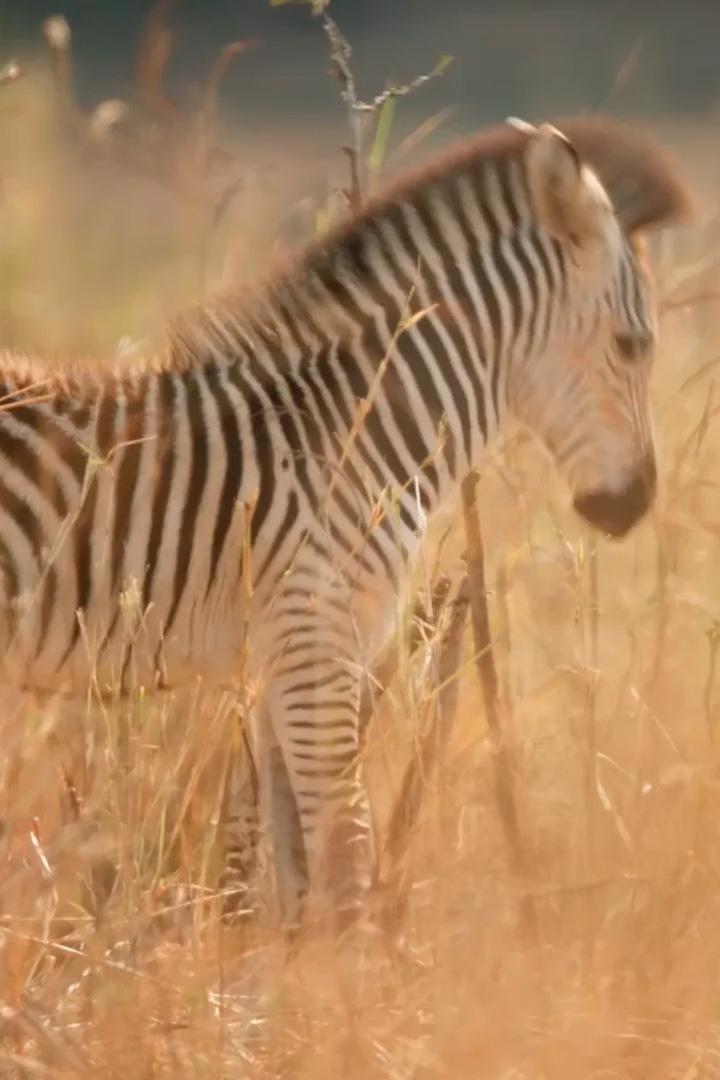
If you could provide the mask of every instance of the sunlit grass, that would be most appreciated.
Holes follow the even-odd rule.
[[[528,876],[517,880],[495,803],[494,763],[467,635],[460,671],[458,714],[442,760],[428,784],[400,866],[382,865],[387,890],[410,885],[397,943],[371,942],[351,978],[329,939],[316,930],[290,948],[278,931],[267,867],[257,883],[262,902],[256,919],[225,926],[217,890],[222,790],[238,722],[230,694],[199,689],[159,700],[142,697],[112,708],[92,699],[63,714],[54,703],[35,703],[22,721],[22,753],[2,777],[3,865],[0,871],[0,1075],[66,1077],[248,1077],[549,1078],[702,1078],[720,1075],[720,884],[717,651],[720,622],[717,545],[720,515],[715,357],[720,321],[712,303],[667,313],[654,387],[663,479],[657,511],[622,545],[597,541],[571,516],[565,492],[535,446],[514,436],[488,462],[480,489],[491,611]],[[177,192],[59,133],[51,94],[39,75],[0,89],[4,153],[0,248],[1,346],[111,357],[124,339],[152,339],[173,313],[231,274],[247,276],[267,262],[277,230],[276,203],[250,184],[218,232],[210,228],[218,193],[194,186]],[[418,739],[418,718],[431,715],[435,689],[423,649],[414,661],[404,660],[368,733],[367,772],[381,838]],[[664,252],[663,288],[699,255],[687,246]],[[442,568],[457,571],[465,541],[458,523],[445,543]],[[711,260],[682,286],[688,294],[717,286]],[[313,204],[301,221],[309,231],[321,207]],[[592,558],[597,558],[597,608],[592,585]]]

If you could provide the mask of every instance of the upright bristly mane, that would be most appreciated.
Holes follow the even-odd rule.
[[[690,191],[673,159],[654,139],[619,121],[598,115],[581,115],[550,121],[574,144],[580,156],[597,174],[610,197],[619,220],[627,234],[684,222],[692,217],[694,206]],[[464,171],[520,155],[530,136],[528,132],[507,123],[487,129],[455,145],[425,166],[405,174],[367,201],[363,208],[308,245],[288,266],[279,267],[270,278],[270,285],[287,274],[300,273],[325,251],[342,249],[343,244],[350,242],[366,221],[379,217],[388,208],[404,201],[417,189]]]
[[[343,262],[343,257],[362,233],[365,223],[380,217],[412,196],[417,190],[463,172],[481,170],[483,166],[521,155],[533,128],[506,123],[488,129],[444,152],[423,168],[410,172],[367,201],[363,208],[308,245],[304,251],[276,269],[265,282],[245,290],[220,296],[176,323],[173,335],[174,363],[190,363],[208,325],[219,319],[251,333],[253,322],[261,324],[272,335],[277,297],[282,294],[284,281],[297,286],[310,279],[317,266]],[[595,171],[609,195],[621,225],[629,236],[690,218],[693,201],[676,165],[652,138],[617,120],[595,115],[562,118],[551,122],[574,143],[581,159]]]
[[[131,379],[136,374],[171,368],[180,370],[203,360],[202,345],[208,325],[218,319],[253,337],[253,325],[261,324],[272,334],[274,300],[284,281],[302,281],[319,259],[342,255],[344,247],[352,243],[367,222],[408,198],[419,188],[468,170],[521,154],[532,130],[506,123],[485,130],[447,150],[424,167],[404,175],[368,201],[362,209],[309,244],[302,253],[276,268],[266,280],[248,288],[229,290],[183,315],[169,327],[165,346],[146,360],[123,360],[108,364],[72,362],[55,364],[39,359],[32,360],[0,354],[0,374],[5,371],[14,381],[26,384],[45,383],[49,392],[75,393],[110,378]],[[572,141],[581,159],[595,171],[607,191],[621,225],[628,235],[688,220],[694,205],[689,191],[671,157],[653,139],[622,122],[598,115],[579,115],[550,121]]]
[[[595,171],[611,199],[616,214],[626,232],[650,229],[688,220],[693,214],[693,202],[689,190],[672,158],[653,139],[622,122],[599,115],[581,115],[549,121],[573,143],[581,159]],[[317,251],[340,244],[367,220],[381,215],[386,207],[403,201],[416,189],[466,170],[520,155],[530,137],[530,132],[506,123],[488,129],[455,145],[425,166],[401,177],[367,202],[362,209],[332,230],[323,239],[311,243],[300,257],[300,262],[307,260]]]

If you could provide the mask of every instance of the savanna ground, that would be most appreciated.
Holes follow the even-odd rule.
[[[463,640],[456,713],[437,769],[423,784],[419,814],[396,863],[384,862],[388,893],[402,895],[397,949],[371,943],[349,986],[330,938],[316,930],[289,951],[270,902],[251,925],[224,925],[217,892],[221,795],[239,727],[231,696],[203,692],[107,709],[88,697],[67,726],[51,703],[33,706],[27,718],[21,771],[4,778],[20,828],[6,840],[0,878],[0,1077],[104,1077],[495,1078],[700,1080],[720,1075],[720,758],[718,754],[720,611],[718,572],[720,444],[717,366],[720,331],[712,198],[703,230],[664,240],[655,250],[659,285],[666,302],[654,386],[662,485],[655,512],[621,545],[592,537],[569,512],[566,493],[536,445],[515,435],[486,463],[479,494],[501,712],[521,833],[521,873],[496,801],[497,758],[489,734],[469,629]],[[1,88],[0,322],[3,346],[105,356],[153,336],[166,318],[218,281],[246,277],[265,266],[274,248],[313,233],[334,203],[318,197],[317,159],[299,136],[242,147],[239,184],[229,199],[222,169],[208,181],[206,127],[151,123],[139,137],[132,116],[112,133],[67,111],[40,66]],[[368,731],[367,769],[380,835],[384,835],[408,765],[437,706],[438,686],[427,646],[404,660]],[[666,118],[654,126],[702,181],[717,170],[704,130]],[[465,546],[461,517],[438,522],[443,568],[456,572]],[[327,156],[337,134],[314,133]],[[434,555],[429,554],[420,577],[434,577]]]

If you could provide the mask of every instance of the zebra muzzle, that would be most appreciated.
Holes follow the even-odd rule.
[[[599,490],[577,495],[574,500],[574,508],[581,517],[594,527],[612,537],[621,538],[646,514],[652,504],[656,489],[656,473],[654,459],[648,458],[642,467],[625,488],[618,492],[611,492]]]

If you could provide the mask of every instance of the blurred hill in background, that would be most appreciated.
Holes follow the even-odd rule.
[[[501,0],[334,0],[332,12],[354,45],[359,78],[368,91],[389,77],[401,80],[432,63],[438,53],[450,53],[457,59],[445,82],[406,106],[408,114],[451,103],[458,107],[461,126],[472,126],[513,113],[538,115],[559,109],[598,108],[610,101],[622,113],[682,112],[714,109],[720,97],[720,67],[717,56],[720,33],[720,5],[704,0],[680,4],[657,0]],[[230,39],[257,37],[262,47],[227,79],[227,107],[244,120],[278,115],[306,122],[310,114],[322,120],[333,115],[334,99],[327,91],[325,43],[305,8],[294,4],[271,8],[267,0],[178,0],[167,5],[179,35],[170,79],[181,94],[191,94],[219,49]],[[5,47],[35,40],[41,19],[60,10],[72,24],[78,58],[76,76],[80,98],[122,94],[127,88],[134,49],[149,3],[141,0],[0,0],[0,39]]]

